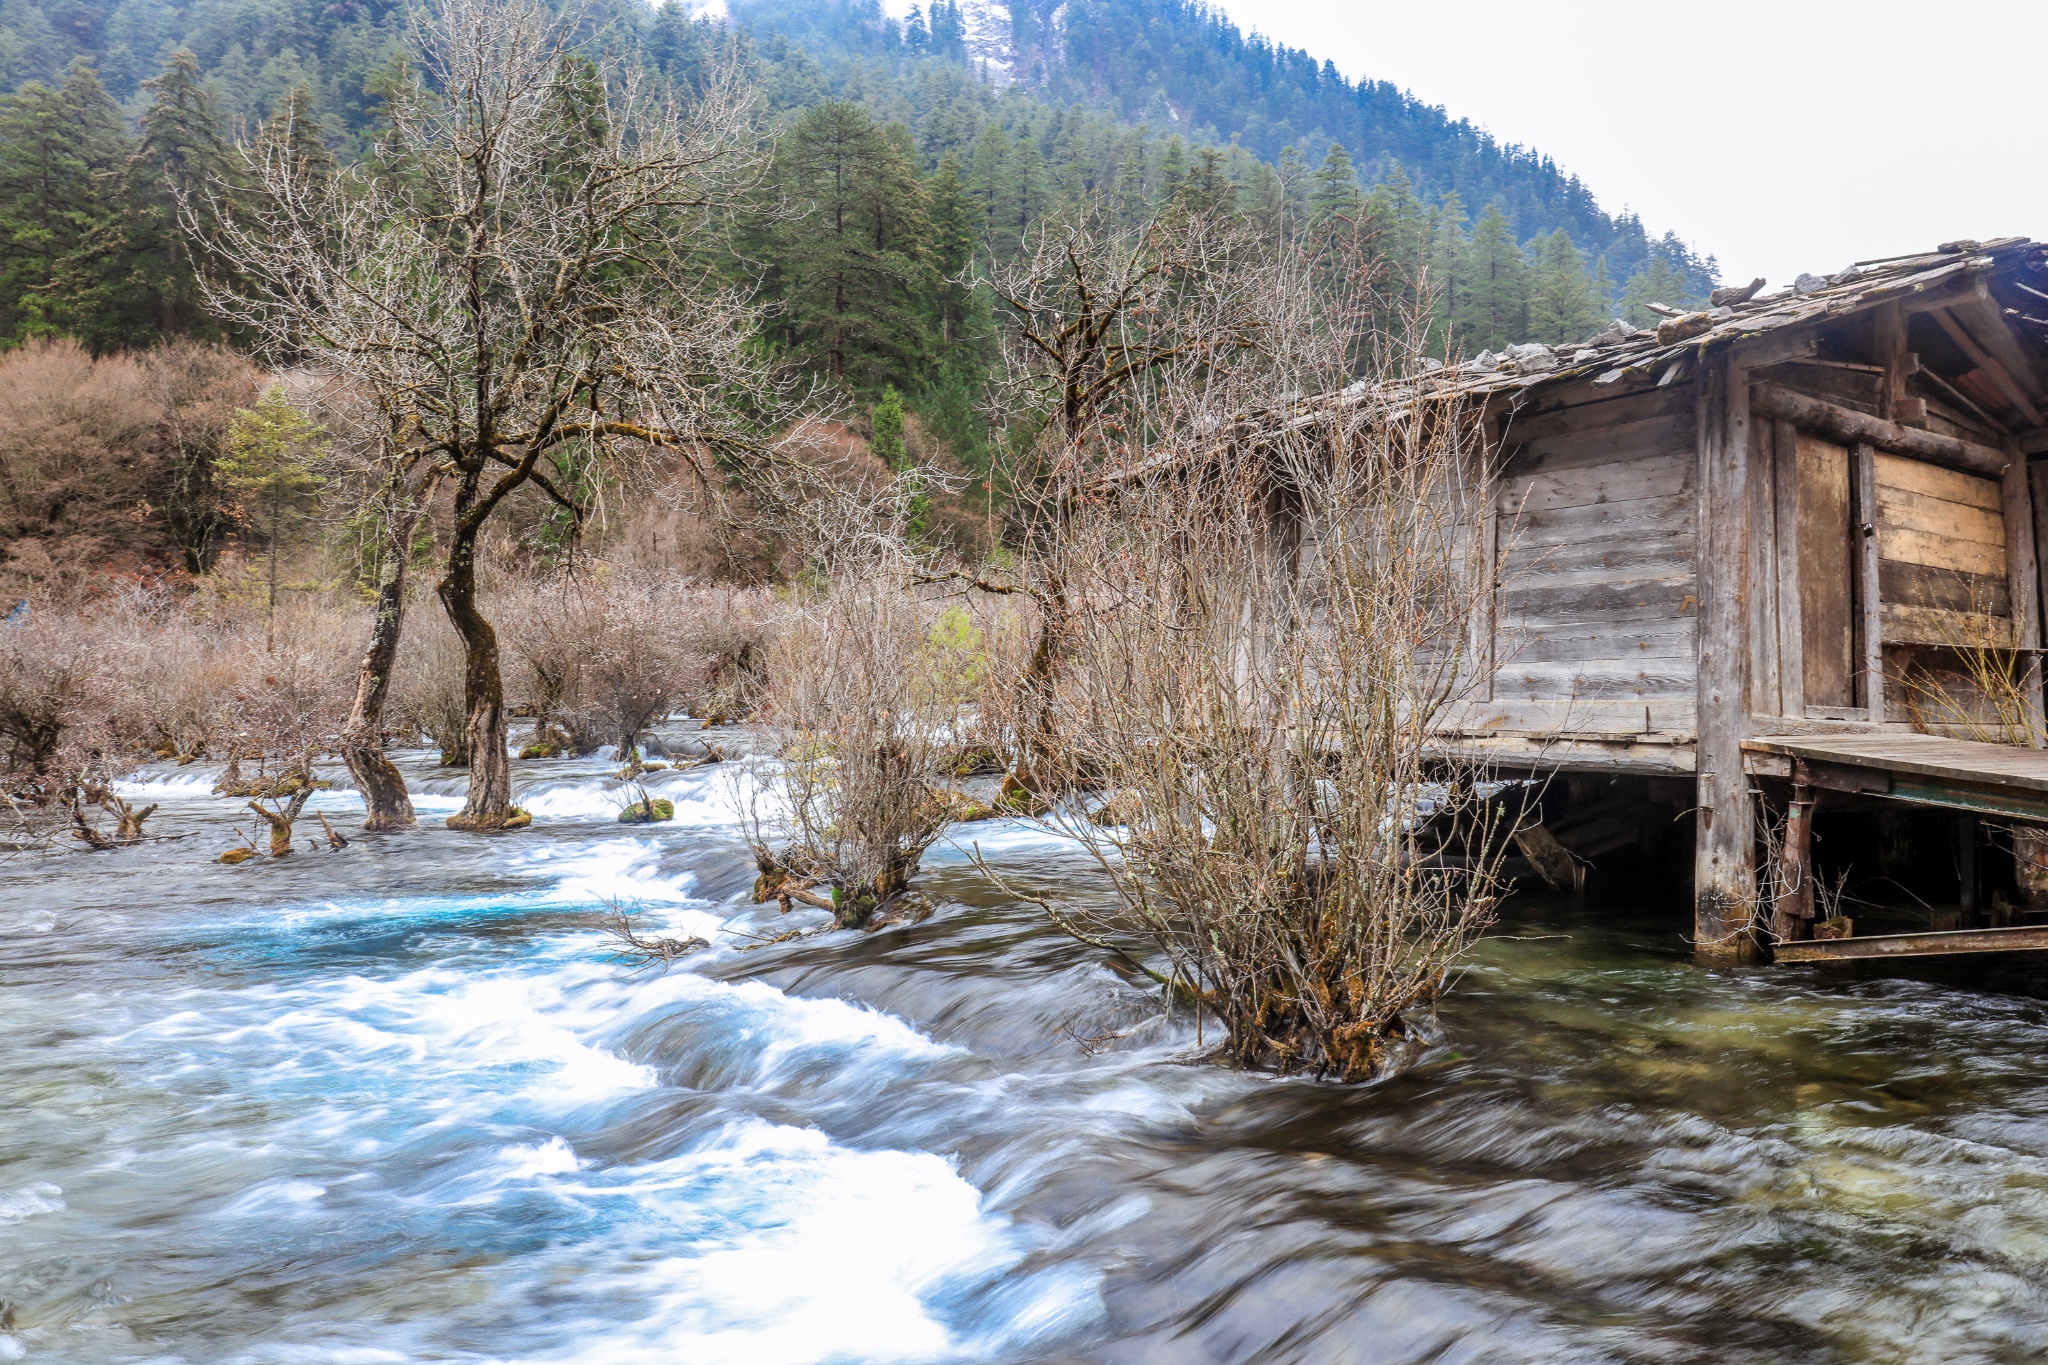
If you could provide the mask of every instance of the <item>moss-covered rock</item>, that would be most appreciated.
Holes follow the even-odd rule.
[[[618,823],[642,825],[669,821],[674,818],[674,805],[669,799],[648,798],[628,805],[618,815]]]
[[[228,850],[220,855],[215,861],[222,864],[237,865],[256,856],[257,850],[249,845]]]

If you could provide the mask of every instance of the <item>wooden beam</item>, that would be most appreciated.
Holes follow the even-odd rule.
[[[1931,315],[1980,372],[1984,373],[2031,426],[2040,426],[2043,420],[2039,409],[2034,405],[2016,377],[2007,372],[2007,368],[1986,352],[1947,309],[1933,310]]]
[[[1880,305],[1874,317],[1874,358],[1881,367],[1883,378],[1880,404],[1882,418],[1898,423],[1905,396],[1906,369],[1905,360],[1907,343],[1905,317],[1900,305],[1895,301]]]
[[[1561,772],[1586,772],[1691,778],[1695,771],[1695,755],[1692,746],[1588,740],[1551,740],[1519,736],[1434,738],[1426,741],[1425,753],[1430,759],[1480,767],[1489,771],[1546,775]]]
[[[1910,428],[1769,383],[1752,385],[1751,408],[1757,415],[1793,422],[1797,427],[1846,443],[1864,442],[1881,449],[1920,458],[1965,472],[1992,477],[2000,476],[2010,457],[2003,451],[1958,438]]]
[[[2018,441],[2021,450],[2026,454],[2031,455],[2048,453],[2048,427],[2020,434]]]
[[[2000,364],[2009,376],[2021,386],[2034,406],[2040,408],[2045,393],[2041,365],[2020,343],[2006,319],[2007,311],[1987,292],[1957,301],[1949,311],[1976,342]]]
[[[1773,588],[1776,599],[1779,638],[1778,671],[1780,690],[1779,714],[1796,720],[1805,716],[1804,643],[1799,554],[1797,429],[1791,422],[1779,420],[1771,424],[1771,439],[1774,450],[1776,557]]]
[[[1697,798],[1699,830],[1695,872],[1695,952],[1705,959],[1742,960],[1755,957],[1756,871],[1754,861],[1754,813],[1741,749],[1747,715],[1750,632],[1748,605],[1749,535],[1748,497],[1750,404],[1747,374],[1724,355],[1706,358],[1699,389],[1697,448],[1700,474],[1695,532],[1698,549],[1698,685]]]
[[[1736,364],[1747,369],[1756,369],[1813,356],[1818,350],[1818,338],[1812,326],[1797,326],[1777,329],[1733,344],[1728,350]]]
[[[2036,557],[2036,528],[2028,468],[2024,458],[2015,453],[2003,473],[2001,487],[2014,647],[2035,652],[2042,644],[2042,626],[2039,607],[2039,580]],[[2034,747],[2042,747],[2042,669],[2039,653],[2028,653],[2023,660],[2022,694],[2029,713],[2029,737]]]
[[[1915,957],[1964,955],[1976,953],[2048,950],[2048,926],[2026,926],[2017,928],[1962,930],[1928,933],[1857,937],[1784,944],[1774,953],[1774,961],[1784,964],[1852,960],[1876,960]]]
[[[1852,504],[1852,558],[1855,568],[1856,656],[1858,668],[1858,699],[1870,721],[1880,723],[1886,719],[1882,645],[1883,633],[1874,448],[1868,443],[1857,443],[1851,450]]]

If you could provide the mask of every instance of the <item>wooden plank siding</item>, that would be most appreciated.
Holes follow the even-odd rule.
[[[1918,460],[1880,452],[1875,457],[1879,590],[1884,644],[1939,645],[1965,642],[2010,644],[2012,608],[2001,481],[1945,469]]]
[[[1662,402],[1647,415],[1617,405],[1613,415],[1631,420],[1576,429],[1545,429],[1509,462],[1496,501],[1500,588],[1497,596],[1493,701],[1597,704],[1683,701],[1693,697],[1696,647],[1695,522],[1697,469],[1691,414],[1674,403]]]

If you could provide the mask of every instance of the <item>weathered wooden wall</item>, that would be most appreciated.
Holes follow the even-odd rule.
[[[1567,410],[1530,424],[1533,433],[1506,464],[1498,489],[1494,530],[1501,582],[1495,614],[1493,702],[1665,703],[1689,701],[1693,695],[1697,595],[1694,569],[1697,468],[1689,390],[1664,391]]]

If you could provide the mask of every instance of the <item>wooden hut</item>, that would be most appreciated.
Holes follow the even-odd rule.
[[[1512,348],[1420,379],[1470,398],[1494,453],[1484,546],[1496,571],[1474,694],[1444,717],[1443,751],[1514,772],[1647,777],[1695,817],[1695,942],[1701,954],[1740,957],[1778,943],[1780,958],[2048,946],[2048,928],[1959,926],[1961,932],[1812,941],[1811,822],[1814,810],[1945,810],[2048,825],[2048,753],[1958,738],[1928,710],[1959,641],[1987,647],[2016,665],[2029,706],[2038,714],[2043,566],[2048,563],[2048,477],[2048,451],[2048,247],[2017,239],[1957,242],[1776,289],[1718,290],[1708,310],[1670,313],[1654,331],[1617,325],[1579,346]],[[1972,906],[1972,856],[1963,852],[1957,904]],[[1784,891],[1759,907],[1763,848],[1780,849],[1761,883]],[[1950,696],[1962,711],[1984,700]]]

